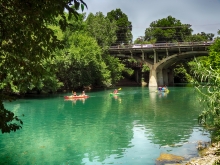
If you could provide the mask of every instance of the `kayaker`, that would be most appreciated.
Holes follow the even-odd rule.
[[[85,96],[85,91],[82,91],[82,96]]]
[[[166,85],[162,87],[162,91],[166,91],[165,92],[168,90]]]
[[[74,92],[72,91],[73,96],[77,96],[76,92]]]
[[[118,93],[118,90],[116,88],[113,93],[116,94]]]

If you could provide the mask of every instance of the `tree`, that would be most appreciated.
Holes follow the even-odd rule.
[[[104,80],[104,84],[108,86],[111,84],[115,84],[117,82],[122,78],[122,73],[126,71],[129,75],[131,73],[130,69],[126,68],[125,67],[120,60],[116,57],[112,57],[108,52],[109,47],[115,42],[117,38],[116,33],[117,28],[117,24],[116,20],[114,20],[110,21],[108,17],[106,17],[100,12],[99,12],[94,15],[92,13],[88,15],[87,19],[86,20],[86,25],[87,33],[91,36],[95,38],[99,46],[101,47],[102,51],[102,58],[105,63],[110,74],[110,78],[108,78]]]
[[[214,43],[214,44],[210,46],[209,50],[210,52],[208,58],[208,65],[209,63],[211,67],[213,67],[211,68],[216,70],[220,69],[220,38],[217,38]]]
[[[86,20],[86,27],[87,33],[91,36],[95,38],[98,44],[103,50],[104,51],[108,50],[109,46],[110,46],[115,42],[117,38],[116,33],[117,25],[115,20],[113,20],[111,21],[100,12],[99,12],[95,14],[95,15],[91,13],[88,16]]]
[[[116,21],[117,25],[117,29],[116,33],[117,35],[117,39],[114,45],[124,44],[128,44],[132,42],[132,32],[131,34],[132,29],[132,25],[130,21],[128,21],[128,19],[127,15],[122,12],[121,9],[115,9],[117,10],[112,10],[112,11],[107,13],[107,17],[111,22]]]
[[[186,37],[185,40],[185,41],[189,42],[193,42],[206,41],[212,41],[214,36],[214,34],[212,33],[208,33],[202,32],[200,33],[194,34]]]
[[[175,42],[173,41],[179,42],[183,42],[186,37],[191,35],[192,31],[193,30],[189,27],[192,25],[186,24],[182,24],[181,21],[171,16],[169,16],[166,18],[160,19],[151,23],[149,28],[146,28],[145,33],[145,40],[147,41],[156,40],[157,44],[159,42]]]
[[[61,43],[57,38],[52,30],[47,25],[56,23],[55,18],[60,15],[59,25],[63,31],[68,24],[64,11],[65,7],[69,12],[69,18],[73,15],[77,16],[77,10],[81,6],[82,11],[86,5],[83,0],[65,1],[67,0],[58,0],[36,1],[38,0],[27,1],[1,0],[0,7],[0,48],[1,46],[0,55],[0,102],[0,120],[1,118],[0,127],[2,133],[13,131],[21,128],[22,121],[11,112],[5,109],[3,105],[3,100],[9,100],[8,93],[15,92],[25,92],[30,87],[25,83],[31,82],[35,85],[48,72],[41,63],[45,60],[53,58],[54,51],[63,47]],[[20,123],[11,123],[14,121],[18,121]],[[17,88],[22,85],[23,85],[21,89]],[[73,3],[74,7],[70,7]]]
[[[60,53],[59,57],[57,57],[57,66],[58,70],[57,75],[60,81],[64,83],[65,86],[69,89],[80,88],[84,86],[93,85],[102,85],[102,83],[110,78],[110,73],[108,70],[106,65],[101,56],[102,52],[95,39],[89,36],[85,33],[79,32],[75,32],[71,33],[70,31],[64,35],[68,35],[66,42],[65,47]],[[97,84],[98,81],[101,84]]]

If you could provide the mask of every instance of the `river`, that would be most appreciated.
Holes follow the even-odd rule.
[[[5,107],[9,110],[13,111],[24,123],[22,129],[8,134],[0,134],[0,164],[9,165],[84,165],[122,164],[125,165],[154,165],[157,158],[163,153],[173,154],[185,157],[187,159],[198,155],[197,148],[197,141],[210,141],[208,132],[198,125],[197,118],[202,110],[202,105],[199,101],[199,94],[195,91],[193,87],[169,87],[170,92],[168,94],[155,92],[155,88],[141,87],[122,87],[118,96],[110,96],[112,90],[86,91],[90,97],[84,100],[64,100],[64,95],[70,95],[70,93],[57,94],[45,96],[32,97],[4,103]]]

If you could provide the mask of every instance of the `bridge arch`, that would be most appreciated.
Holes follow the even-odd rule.
[[[180,53],[174,54],[172,55],[167,57],[160,61],[155,64],[155,69],[160,68],[166,68],[173,64],[174,63],[180,61],[184,59],[191,59],[195,57],[204,56],[208,56],[208,51],[191,51],[189,52]]]
[[[189,52],[179,53],[171,55],[154,64],[154,68],[153,66],[150,71],[150,75],[149,86],[157,86],[168,85],[173,84],[174,80],[173,79],[173,70],[172,65],[180,61],[185,60],[189,61],[191,59],[195,57],[204,56],[208,56],[208,51],[191,51]]]

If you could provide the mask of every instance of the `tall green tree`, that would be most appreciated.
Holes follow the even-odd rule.
[[[171,16],[169,16],[166,18],[160,19],[151,23],[149,28],[146,28],[145,33],[145,40],[147,41],[156,40],[157,43],[162,42],[183,42],[186,37],[191,35],[192,31],[194,31],[190,28],[191,26],[192,25],[180,23],[182,22],[181,21]]]
[[[117,35],[117,39],[114,45],[124,44],[128,44],[132,42],[132,38],[133,38],[131,31],[132,31],[132,24],[128,19],[127,15],[120,10],[122,9],[115,9],[117,10],[112,10],[112,11],[107,13],[107,17],[111,22],[116,21],[117,25],[117,29],[116,33]]]
[[[61,17],[59,24],[63,31],[68,24],[65,16],[64,9],[69,10],[69,16],[76,15],[77,17],[77,10],[80,6],[82,11],[86,5],[83,0],[65,1],[67,0],[54,0],[40,1],[34,0],[30,1],[24,0],[25,1],[13,0],[1,0],[0,3],[0,54],[0,130],[4,133],[17,130],[21,128],[22,122],[20,119],[11,112],[5,109],[3,103],[4,100],[9,100],[8,93],[28,90],[29,86],[26,82],[31,82],[36,85],[38,82],[47,72],[43,64],[43,60],[53,58],[54,51],[63,47],[61,43],[57,38],[52,29],[48,28],[47,24],[53,24],[58,22],[54,20],[59,14]],[[22,89],[18,89],[18,84],[23,85]],[[71,8],[70,6],[74,4]]]
[[[95,38],[98,44],[103,50],[104,51],[108,50],[111,45],[115,42],[117,38],[116,33],[117,25],[115,20],[110,21],[108,18],[109,17],[105,17],[102,12],[99,12],[94,15],[95,14],[90,13],[86,19],[86,27],[87,33],[91,36]]]
[[[116,57],[111,56],[108,52],[109,47],[116,41],[117,37],[116,32],[117,28],[117,24],[116,20],[114,20],[110,21],[108,17],[106,17],[100,12],[99,12],[95,14],[90,13],[88,16],[86,20],[86,25],[87,33],[91,36],[95,38],[99,46],[101,47],[102,51],[102,58],[107,66],[108,71],[109,70],[111,77],[110,75],[111,78],[104,81],[106,85],[114,84],[118,82],[122,77],[123,72],[131,72],[129,68],[125,68],[124,64]]]

